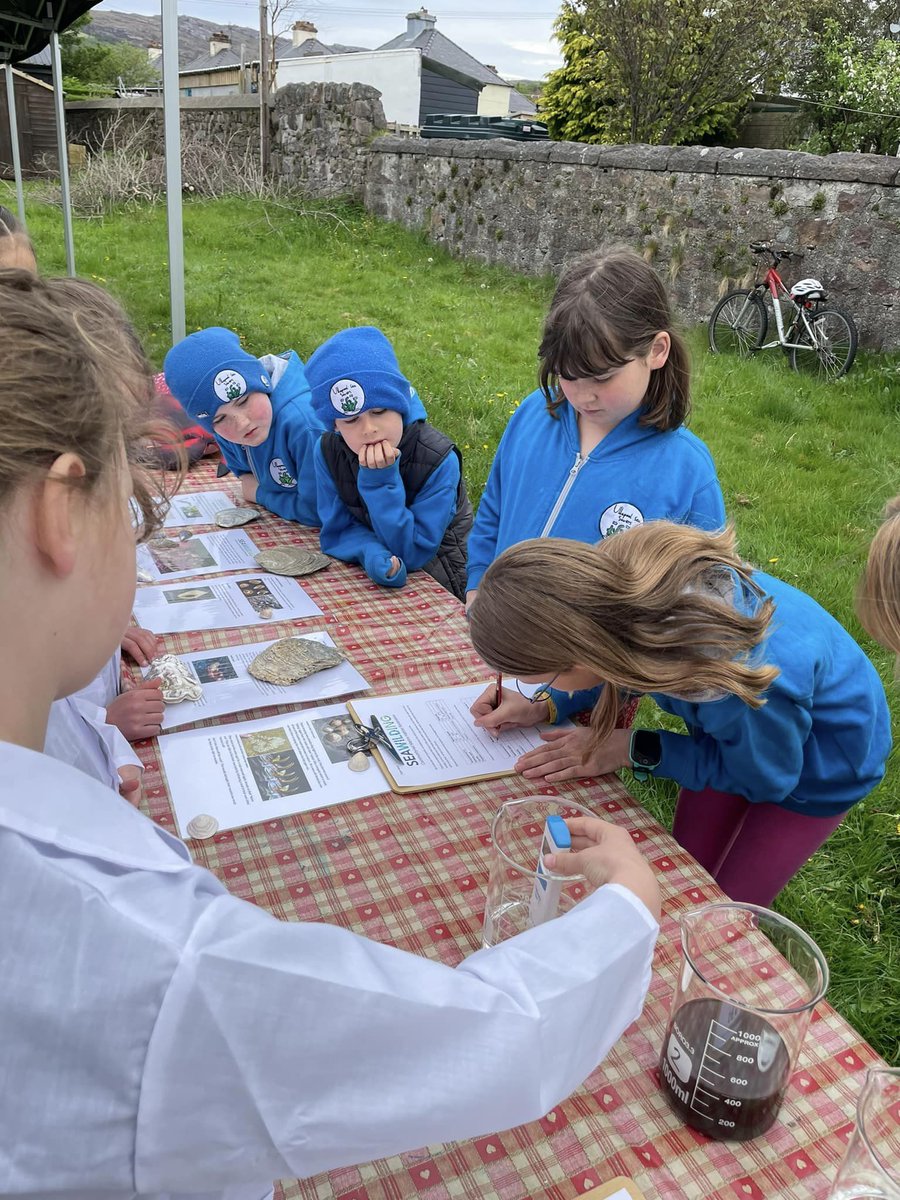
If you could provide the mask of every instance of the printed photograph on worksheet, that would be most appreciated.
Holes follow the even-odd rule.
[[[323,615],[322,611],[298,582],[291,577],[263,574],[259,575],[224,576],[204,584],[150,586],[137,589],[133,612],[138,624],[159,634],[225,629],[243,626],[270,624],[274,621],[294,620]]]
[[[271,819],[354,800],[387,791],[389,787],[374,757],[362,750],[335,761],[329,753],[322,735],[323,724],[348,715],[345,705],[332,705],[290,714],[204,729],[171,733],[159,739],[159,752],[179,830],[185,836],[189,822],[199,817],[212,818],[219,830],[228,830]]]
[[[236,501],[223,491],[202,491],[176,495],[169,500],[169,506],[164,522],[163,528],[187,527],[215,523],[215,513],[235,506]]]
[[[184,536],[176,535],[157,535],[137,548],[138,577],[141,581],[172,580],[237,568],[256,568],[255,556],[260,549],[245,532],[238,530],[230,530],[226,532]]]

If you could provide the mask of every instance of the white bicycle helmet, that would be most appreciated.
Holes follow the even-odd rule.
[[[823,284],[815,278],[805,278],[795,283],[790,290],[791,298],[796,301],[809,301],[822,300],[826,298]]]

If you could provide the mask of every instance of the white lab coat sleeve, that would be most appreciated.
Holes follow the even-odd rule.
[[[301,1177],[435,1143],[486,1134],[538,1118],[571,1093],[594,1069],[641,1010],[649,983],[657,924],[638,899],[623,889],[607,885],[560,918],[487,950],[479,951],[454,968],[362,938],[328,924],[283,922],[225,895],[205,907],[182,953],[157,1018],[145,1059],[135,1144],[135,1184],[139,1193],[207,1189],[249,1179]]]
[[[143,764],[132,748],[128,741],[117,727],[106,720],[106,710],[76,697],[73,703],[97,738],[114,780],[114,785],[118,788],[118,769],[126,765],[133,765],[143,771]]]

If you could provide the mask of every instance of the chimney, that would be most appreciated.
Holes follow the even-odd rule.
[[[318,32],[316,26],[311,22],[304,20],[298,20],[291,26],[292,42],[293,47],[297,47],[304,42],[316,37]]]
[[[431,14],[423,7],[417,12],[407,13],[407,36],[414,38],[424,32],[433,30],[436,22],[436,17]]]
[[[161,58],[162,50],[160,43],[156,42],[152,42],[148,44],[147,51],[149,63],[155,63]]]
[[[230,49],[231,43],[229,34],[220,30],[215,32],[210,36],[209,47],[209,52],[210,56],[214,56],[223,50]]]

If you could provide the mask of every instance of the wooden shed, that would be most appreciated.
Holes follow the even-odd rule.
[[[17,68],[13,68],[14,86],[20,152],[23,175],[33,177],[40,175],[55,174],[58,170],[58,158],[52,86]],[[0,105],[0,178],[13,179],[13,168],[8,115],[4,93]]]

